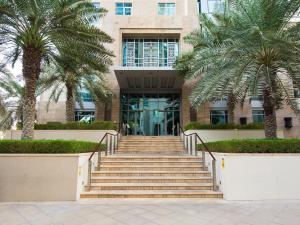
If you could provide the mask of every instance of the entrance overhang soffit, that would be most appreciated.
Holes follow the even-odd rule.
[[[119,84],[120,88],[125,89],[132,89],[151,90],[149,89],[163,90],[180,89],[184,83],[184,79],[180,76],[178,74],[175,69],[169,68],[156,68],[122,67],[117,67],[114,71]]]

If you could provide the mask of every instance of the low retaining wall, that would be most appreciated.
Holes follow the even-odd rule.
[[[224,130],[218,130],[214,129],[216,130],[190,130],[186,131],[187,134],[196,133],[201,137],[204,142],[210,142],[226,140],[239,139],[248,139],[265,138],[265,135],[264,130],[236,130],[238,129],[232,130],[228,129]],[[278,129],[277,134],[279,138],[284,138],[283,130],[279,130]]]
[[[91,153],[85,153],[83,154],[0,154],[0,201],[62,201],[79,200],[80,194],[87,182],[88,164],[88,159]],[[96,165],[97,153],[93,158],[93,164]]]
[[[35,130],[34,133],[34,139],[39,140],[54,140],[58,139],[63,140],[73,140],[84,141],[99,142],[102,138],[106,132],[115,133],[117,132],[113,130]],[[7,130],[9,131],[4,132],[3,139],[14,140],[20,140],[21,138],[21,132],[23,131],[17,130]]]
[[[300,199],[300,172],[300,154],[240,154],[218,153],[213,153],[216,158],[216,164],[217,184],[224,195],[224,199],[229,200],[293,200]],[[210,155],[206,154],[206,165],[208,165],[211,171],[211,159]]]

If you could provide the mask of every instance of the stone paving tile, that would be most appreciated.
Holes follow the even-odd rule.
[[[0,203],[0,225],[300,225],[300,201],[244,201],[240,202],[236,201],[212,200],[188,199],[105,199],[100,200],[83,200],[76,202],[57,202],[35,203]]]

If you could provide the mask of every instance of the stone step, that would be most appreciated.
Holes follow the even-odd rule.
[[[183,161],[146,161],[136,161],[132,162],[128,161],[102,161],[100,165],[104,166],[109,165],[122,165],[126,166],[135,165],[151,165],[156,166],[173,165],[182,165],[180,166],[189,165],[193,165],[195,166],[200,165],[203,163],[199,161],[193,161],[189,162]]]
[[[84,192],[81,194],[81,198],[221,198],[223,197],[222,193],[208,190],[198,190],[200,191],[194,190],[159,190],[155,191],[155,190],[150,191],[140,190],[121,190],[119,191],[115,190],[111,191],[105,190],[98,190],[96,191]]]
[[[203,183],[199,184],[187,183],[166,183],[168,184],[160,183],[147,184],[143,183],[130,183],[126,184],[122,183],[96,183],[92,184],[90,189],[91,191],[96,190],[212,190],[214,184],[210,183]],[[88,190],[87,186],[85,190]]]
[[[113,165],[106,166],[100,165],[100,167],[97,167],[96,170],[105,171],[202,171],[207,169],[207,168],[200,164],[196,166],[177,166],[179,165],[171,166],[143,166],[139,165],[123,166],[117,165],[119,166]]]
[[[162,144],[152,145],[154,144],[133,145],[119,144],[118,148],[123,148],[140,149],[148,149],[155,148],[166,149],[164,148],[171,149],[184,149],[184,146],[182,145],[160,145]]]
[[[132,162],[139,161],[194,161],[201,162],[203,158],[199,157],[187,156],[124,156],[115,155],[111,156],[104,157],[100,160],[105,161],[128,161]]]
[[[184,143],[177,141],[179,142],[175,141],[122,141],[122,139],[119,143],[119,144],[134,145],[144,145],[148,144],[155,145],[167,145],[169,144],[174,145],[178,145],[182,146],[183,144]]]
[[[183,150],[185,148],[181,145],[179,146],[165,145],[167,146],[155,145],[141,145],[139,146],[135,145],[131,145],[123,146],[125,145],[120,145],[119,144],[118,149],[131,149],[135,150],[136,149],[140,149],[145,150],[154,149],[154,150],[159,148],[159,149],[163,150],[168,149],[170,150],[177,149]]]
[[[160,152],[164,153],[165,152],[183,152],[185,151],[184,148],[162,148],[156,147],[158,148],[150,147],[139,148],[135,147],[119,147],[115,150],[120,151],[127,151],[144,152],[153,152],[154,154]]]
[[[141,177],[139,176],[117,177],[119,176],[113,177],[102,177],[92,176],[91,181],[93,183],[208,183],[212,182],[212,178],[203,176],[194,177],[190,177],[178,176],[179,177],[171,176],[173,177],[168,176],[164,177],[160,176],[145,176]]]
[[[127,139],[150,139],[154,140],[156,139],[160,140],[167,139],[179,139],[179,136],[170,136],[172,135],[166,136],[150,136],[134,135],[127,135],[129,136],[124,135],[123,137],[122,135],[122,138]]]
[[[126,150],[124,151],[120,150],[116,150],[116,154],[121,155],[131,156],[136,155],[143,155],[149,156],[155,154],[155,155],[170,156],[186,155],[186,151],[185,150],[175,151],[162,151],[158,150],[154,151],[155,150],[150,151],[138,150]]]
[[[153,147],[149,148],[145,147],[146,148],[129,147],[127,148],[122,147],[118,147],[116,150],[116,152],[121,152],[119,151],[127,152],[125,151],[138,152],[136,153],[143,152],[149,152],[153,154],[165,153],[172,152],[178,153],[182,152],[186,152],[187,151],[183,148],[151,148]]]
[[[93,171],[91,176],[104,177],[117,176],[121,177],[126,176],[171,176],[169,177],[176,176],[189,176],[193,177],[198,176],[211,176],[211,173],[208,171]]]

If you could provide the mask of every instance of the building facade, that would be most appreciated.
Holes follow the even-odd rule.
[[[214,123],[228,123],[227,103],[226,99],[206,104],[196,110],[191,109],[189,98],[193,84],[180,77],[172,67],[178,55],[183,52],[187,51],[192,47],[184,43],[183,39],[190,31],[199,28],[198,13],[212,13],[222,7],[222,0],[101,0],[94,3],[96,7],[102,7],[108,10],[107,15],[95,24],[109,34],[115,41],[107,46],[114,52],[113,65],[106,77],[107,81],[113,92],[111,103],[103,104],[93,102],[88,93],[83,92],[84,109],[81,109],[77,103],[75,119],[80,120],[84,119],[111,120],[117,123],[125,123],[129,125],[129,133],[135,135],[176,135],[176,124],[179,123],[183,126],[191,122]],[[52,103],[47,112],[46,107],[49,93],[45,93],[40,97],[38,106],[37,121],[42,124],[51,121],[65,122],[65,96],[61,97],[57,103]],[[242,108],[238,105],[235,110],[235,122],[245,124],[256,122],[263,122],[264,114],[261,101],[253,99],[249,99]],[[300,136],[300,128],[299,115],[295,115],[287,106],[277,112],[277,120],[279,129],[284,129],[287,136]],[[299,92],[295,91],[295,96],[300,98]],[[288,128],[290,121],[293,128]]]

